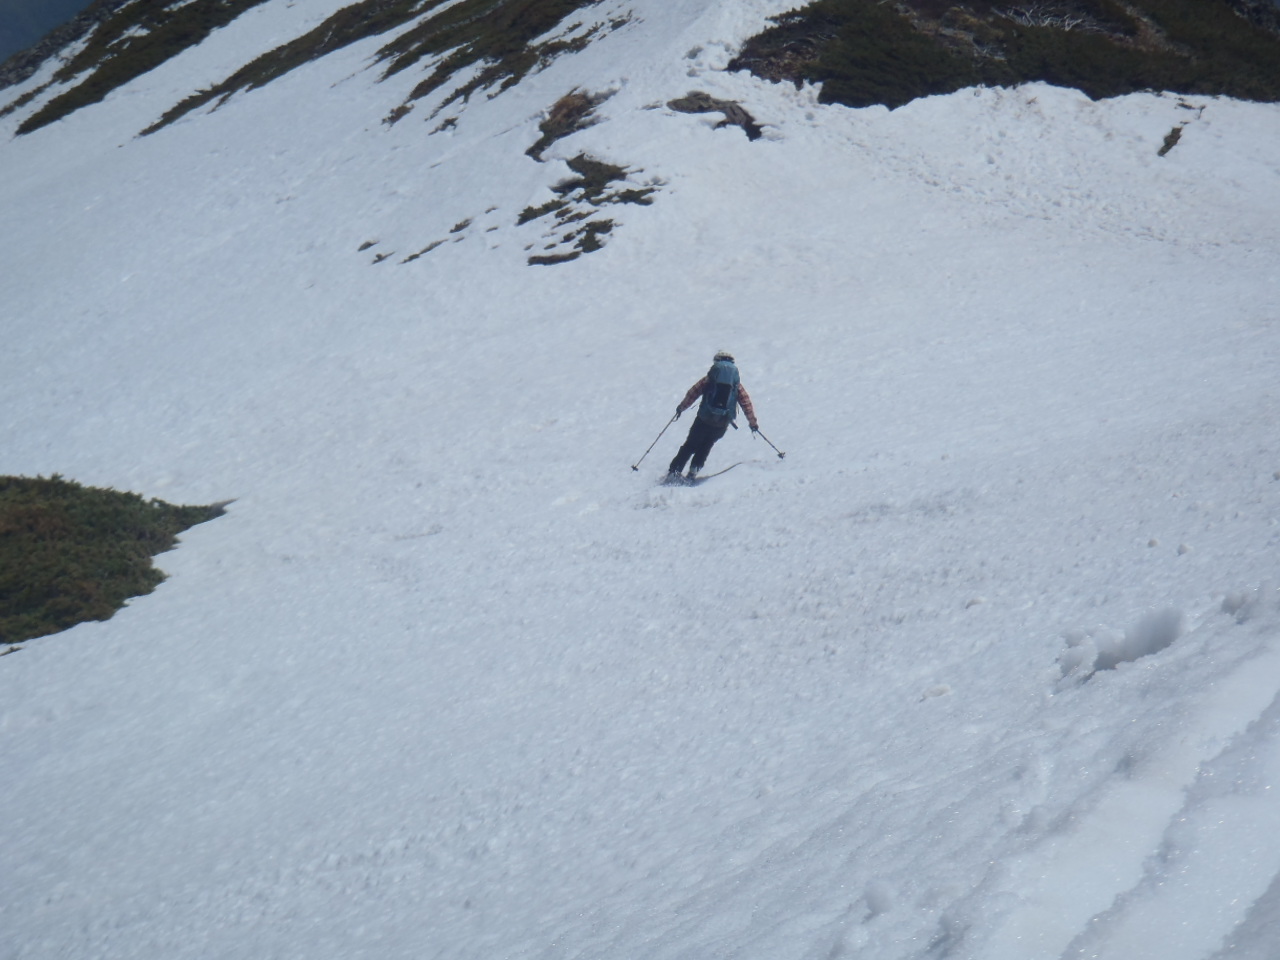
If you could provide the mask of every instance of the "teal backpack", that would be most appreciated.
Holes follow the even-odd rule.
[[[707,373],[707,383],[697,415],[701,419],[716,423],[729,423],[736,419],[737,405],[737,392],[740,380],[738,371],[734,363],[728,360],[716,360]]]

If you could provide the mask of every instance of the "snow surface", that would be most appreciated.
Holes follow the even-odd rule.
[[[816,92],[723,72],[734,48],[786,2],[635,0],[592,8],[603,20],[632,10],[632,23],[499,95],[427,118],[446,90],[391,128],[380,122],[421,77],[414,69],[378,84],[371,39],[142,139],[135,135],[178,101],[343,5],[273,0],[94,107],[2,147],[4,352],[0,353],[0,473],[62,475],[181,503],[236,502],[159,561],[170,579],[111,619],[30,643],[0,662],[0,958],[868,958],[1274,960],[1280,949],[1280,602],[1275,561],[1280,540],[1280,106],[1152,94],[1101,102],[1048,86],[964,91],[891,111],[820,106]],[[734,350],[765,432],[787,459],[741,430],[719,443],[708,466],[748,463],[695,489],[657,486],[687,419],[633,465],[718,348]],[[515,225],[584,152],[629,167],[634,186],[659,185],[652,206],[618,205],[606,247],[565,266],[531,266],[547,221]],[[592,127],[529,159],[541,113],[570,89],[617,90]],[[664,104],[694,88],[743,103],[766,128],[760,141]],[[1156,152],[1175,125],[1184,133],[1167,157]],[[43,99],[1,121],[9,134]]]

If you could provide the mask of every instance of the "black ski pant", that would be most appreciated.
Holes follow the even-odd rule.
[[[715,423],[696,416],[685,441],[670,464],[669,472],[680,473],[688,460],[692,457],[692,469],[696,472],[701,471],[714,444],[725,435],[729,425],[728,421],[721,423]]]

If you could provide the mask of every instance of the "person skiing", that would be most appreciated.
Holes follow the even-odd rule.
[[[741,408],[754,435],[759,429],[750,397],[740,381],[739,373],[732,355],[724,351],[715,353],[712,365],[707,374],[691,387],[677,407],[675,419],[701,397],[701,404],[685,441],[669,465],[668,480],[679,478],[686,463],[692,458],[687,475],[688,480],[693,480],[702,469],[714,444],[721,439],[736,418],[737,408]]]

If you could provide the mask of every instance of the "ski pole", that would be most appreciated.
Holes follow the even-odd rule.
[[[663,428],[655,439],[639,460],[631,466],[633,471],[638,471],[639,465],[657,443],[668,427],[678,419],[680,413],[676,413],[671,419]]]
[[[766,441],[769,445],[777,454],[780,459],[785,458],[785,453],[781,451],[757,428],[754,432]]]

